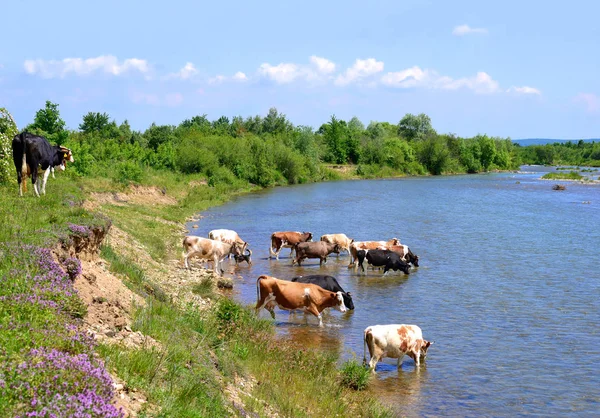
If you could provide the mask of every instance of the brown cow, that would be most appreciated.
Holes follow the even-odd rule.
[[[305,242],[299,243],[295,246],[296,258],[292,262],[293,266],[296,262],[300,266],[302,261],[307,258],[320,258],[320,267],[324,262],[326,263],[328,255],[333,252],[338,254],[342,249],[340,245],[321,241],[315,242]]]
[[[395,324],[388,325],[376,325],[367,327],[364,332],[364,353],[363,362],[366,363],[366,347],[368,346],[370,356],[369,367],[373,372],[377,363],[384,357],[397,358],[397,367],[400,369],[402,359],[406,354],[414,360],[416,366],[419,366],[421,360],[425,360],[428,348],[433,343],[423,339],[421,328],[415,325]]]
[[[407,245],[393,245],[386,248],[380,248],[383,249],[387,249],[392,251],[398,254],[401,258],[401,259],[407,263],[410,263],[417,267],[419,266],[419,257],[413,253],[411,251]]]
[[[326,234],[321,236],[320,241],[322,241],[340,245],[343,250],[350,252],[350,246],[355,240],[351,239],[344,234]]]
[[[393,238],[387,241],[355,241],[350,245],[350,249],[351,261],[348,267],[354,267],[358,264],[357,252],[358,250],[385,249],[391,246],[401,244],[399,238]]]
[[[224,270],[220,269],[220,264],[225,257],[229,254],[237,255],[242,254],[239,244],[235,243],[231,244],[226,243],[206,238],[194,236],[186,236],[183,241],[184,255],[184,264],[187,269],[190,269],[188,259],[192,256],[196,256],[204,260],[213,261],[213,268],[219,276]]]
[[[321,313],[324,309],[334,307],[342,312],[346,312],[342,292],[332,292],[324,289],[317,285],[306,283],[300,283],[282,280],[266,275],[260,275],[257,280],[257,303],[255,308],[257,316],[261,306],[269,311],[273,319],[275,318],[274,309],[277,305],[280,309],[289,310],[304,309],[305,312],[311,313],[319,319],[319,327],[323,326],[322,316]]]
[[[269,248],[270,256],[275,256],[278,260],[281,249],[285,247],[287,248],[291,248],[290,254],[290,258],[294,250],[295,245],[301,242],[307,242],[312,241],[312,232],[285,231],[281,231],[279,232],[274,232],[271,236],[271,244]],[[275,252],[272,250],[275,249]]]

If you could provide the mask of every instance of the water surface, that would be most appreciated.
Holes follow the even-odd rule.
[[[425,365],[418,370],[407,356],[397,372],[395,360],[389,358],[377,366],[377,375],[369,389],[402,416],[505,416],[525,415],[598,416],[600,412],[600,344],[598,299],[600,295],[600,187],[578,183],[538,180],[546,169],[526,167],[527,172],[478,175],[335,182],[279,188],[248,195],[205,212],[196,229],[188,225],[192,233],[205,237],[210,229],[225,228],[236,230],[252,246],[254,265],[228,269],[235,275],[235,297],[244,304],[256,303],[256,278],[262,273],[285,279],[298,275],[322,273],[336,276],[345,290],[354,293],[355,312],[344,314],[332,310],[324,319],[325,327],[318,328],[316,318],[276,310],[276,324],[281,337],[305,346],[338,352],[343,359],[363,356],[363,331],[368,325],[391,323],[417,324],[423,329],[424,337],[433,342]],[[302,267],[292,267],[285,248],[279,261],[267,259],[270,233],[282,230],[311,231],[317,240],[322,234],[342,232],[357,240],[386,240],[396,236],[420,257],[420,267],[407,276],[399,272],[383,277],[379,271],[358,272],[347,268],[349,256],[333,257],[321,269],[317,260],[307,260]],[[555,182],[567,185],[566,191],[550,190]]]

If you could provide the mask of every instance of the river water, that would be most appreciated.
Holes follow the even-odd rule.
[[[600,185],[538,180],[547,168],[527,167],[528,172],[475,175],[330,182],[273,189],[247,195],[202,213],[197,229],[188,224],[191,233],[205,237],[211,228],[235,229],[253,250],[254,266],[226,267],[235,279],[235,298],[247,305],[256,303],[256,278],[262,273],[285,279],[298,275],[322,273],[336,276],[346,291],[352,292],[356,309],[346,315],[334,310],[324,316],[324,328],[318,328],[316,318],[276,310],[276,326],[281,338],[290,339],[303,346],[336,352],[344,359],[363,356],[363,330],[370,325],[392,323],[418,324],[423,330],[424,338],[433,342],[425,365],[417,369],[407,356],[398,372],[393,358],[378,364],[377,372],[368,389],[402,416],[512,416],[521,415],[600,416]],[[302,267],[292,267],[288,249],[283,249],[279,261],[267,259],[270,233],[282,230],[311,231],[317,241],[322,234],[343,232],[356,240],[386,240],[396,236],[420,257],[420,266],[408,276],[395,271],[382,278],[381,272],[367,269],[366,275],[348,268],[349,256],[332,257],[321,269],[317,260],[306,260]],[[566,184],[566,191],[552,191],[554,183]],[[262,309],[261,317],[270,317]]]

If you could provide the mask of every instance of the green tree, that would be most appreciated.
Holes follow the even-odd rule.
[[[338,120],[333,114],[330,121],[320,127],[319,132],[324,138],[327,149],[327,153],[326,158],[329,162],[339,164],[345,164],[348,160],[348,151],[347,146],[348,130],[346,122],[342,120]]]
[[[99,133],[106,129],[110,123],[110,119],[108,113],[90,112],[83,116],[83,122],[79,126],[80,130],[85,133],[90,133],[95,132]]]
[[[285,133],[290,131],[293,127],[291,123],[287,119],[285,115],[278,112],[276,108],[270,108],[268,113],[266,117],[262,120],[262,132],[267,133],[275,134],[280,133]]]
[[[493,139],[485,135],[477,135],[476,139],[479,145],[481,151],[481,155],[480,159],[482,167],[486,172],[494,161],[496,153],[496,147]]]
[[[32,132],[45,136],[47,139],[60,145],[64,143],[68,137],[68,133],[65,129],[65,121],[60,117],[60,113],[57,104],[50,101],[46,101],[45,108],[38,110],[35,115],[33,123],[27,126],[26,130]]]
[[[398,135],[409,141],[417,140],[426,138],[429,135],[435,133],[434,129],[432,127],[430,117],[423,113],[416,115],[408,113],[400,121],[398,125]]]

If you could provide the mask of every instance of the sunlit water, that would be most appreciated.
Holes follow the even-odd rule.
[[[193,234],[204,236],[213,228],[235,229],[252,246],[254,266],[227,267],[235,279],[235,298],[248,305],[256,303],[256,278],[263,273],[287,280],[296,275],[323,273],[336,276],[344,288],[354,294],[355,312],[343,314],[334,310],[324,317],[325,327],[319,328],[315,317],[276,310],[276,323],[281,337],[305,346],[338,352],[343,359],[363,356],[363,329],[369,325],[391,323],[417,324],[423,329],[424,337],[434,342],[424,366],[417,370],[407,356],[398,372],[393,358],[380,363],[369,389],[402,416],[510,416],[521,415],[600,416],[600,326],[599,307],[600,285],[600,186],[538,180],[545,168],[533,167],[526,172],[479,175],[334,182],[273,189],[243,197],[205,212],[196,229],[188,225]],[[322,234],[342,232],[357,240],[386,240],[396,236],[420,257],[420,267],[407,276],[399,272],[382,277],[380,271],[368,270],[365,275],[347,267],[349,256],[333,257],[320,269],[317,260],[307,260],[302,267],[292,267],[285,248],[279,261],[267,259],[270,233],[282,230],[311,231],[317,241]],[[566,184],[567,191],[552,191],[554,183]],[[270,317],[263,309],[261,317]]]

